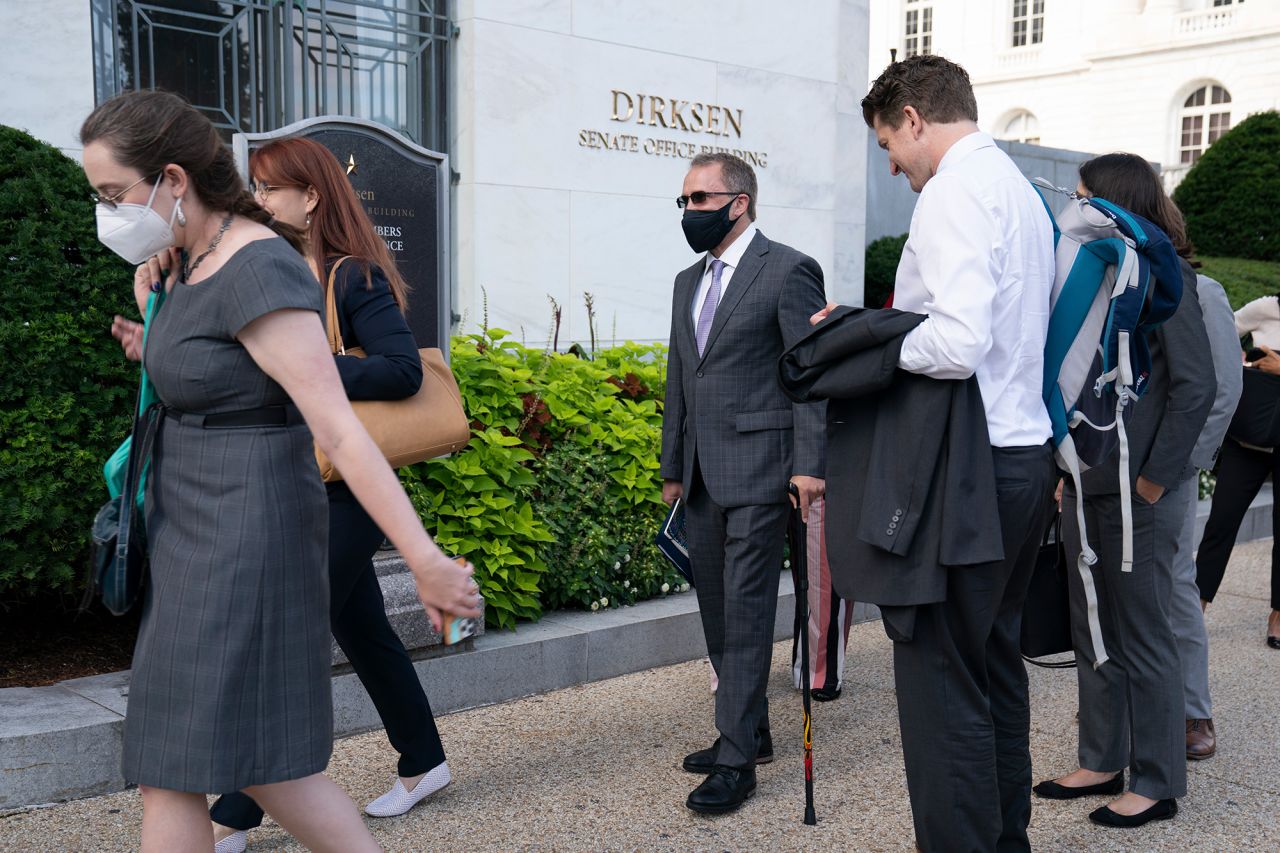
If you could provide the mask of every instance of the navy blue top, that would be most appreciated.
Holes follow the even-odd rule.
[[[395,400],[409,397],[418,392],[422,382],[422,368],[417,344],[403,314],[395,301],[387,277],[376,264],[369,263],[370,283],[365,282],[365,265],[355,258],[348,258],[339,267],[334,286],[340,333],[346,348],[362,347],[366,354],[365,358],[335,355],[335,360],[348,398],[352,400]],[[326,263],[326,281],[333,264],[331,260]]]

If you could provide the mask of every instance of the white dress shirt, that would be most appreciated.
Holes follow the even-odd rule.
[[[730,281],[746,250],[758,230],[753,221],[748,226],[721,255],[719,259],[726,264],[721,274],[721,290],[718,303],[723,303]],[[709,251],[706,256],[704,274],[695,293],[692,308],[692,318],[696,328],[701,311],[713,279],[711,262],[714,258]]]
[[[961,379],[976,375],[986,410],[990,442],[995,447],[1036,446],[1051,438],[1052,428],[1042,399],[1043,359],[1055,266],[1052,223],[1035,189],[989,135],[976,131],[953,144],[919,195],[896,278],[893,307],[929,316],[905,337],[898,364],[902,369],[938,378]]]

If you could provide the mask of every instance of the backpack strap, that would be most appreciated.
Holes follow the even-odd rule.
[[[1093,666],[1095,670],[1109,659],[1106,651],[1100,623],[1098,597],[1091,567],[1097,563],[1097,555],[1089,544],[1084,509],[1084,495],[1082,487],[1080,461],[1072,438],[1069,432],[1056,449],[1058,459],[1067,469],[1072,479],[1076,493],[1076,511],[1081,550],[1077,563],[1077,570],[1080,576],[1086,602],[1087,622],[1094,654]]]

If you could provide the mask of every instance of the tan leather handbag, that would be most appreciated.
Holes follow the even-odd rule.
[[[352,401],[352,408],[392,467],[397,468],[461,450],[470,440],[470,427],[455,379],[439,348],[420,348],[419,352],[423,370],[422,384],[417,394],[405,399],[385,401]],[[362,348],[345,348],[341,335],[334,290],[335,274],[345,257],[336,261],[330,272],[326,294],[326,325],[331,351],[336,354],[359,357],[367,355]],[[343,477],[317,446],[316,459],[324,482],[340,481]]]

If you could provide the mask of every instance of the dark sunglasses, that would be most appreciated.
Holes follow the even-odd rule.
[[[701,205],[705,202],[709,196],[718,195],[722,195],[735,196],[745,194],[739,192],[717,191],[696,191],[688,195],[677,196],[676,201],[678,208],[685,209],[689,203]]]

